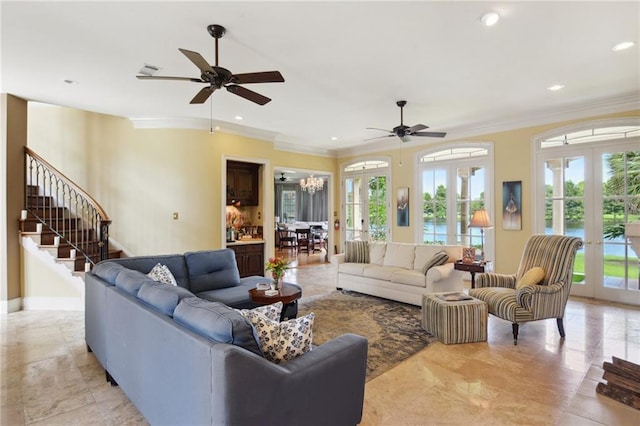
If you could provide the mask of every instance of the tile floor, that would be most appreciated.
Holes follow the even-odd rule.
[[[595,387],[602,377],[602,364],[614,355],[640,364],[640,308],[581,299],[570,299],[565,319],[566,341],[559,340],[554,319],[522,325],[518,346],[513,346],[510,323],[491,317],[489,323],[489,342],[455,345],[434,344],[382,375],[367,383],[362,425],[591,425],[640,425],[640,411],[596,394]],[[92,354],[86,353],[82,312],[29,312],[21,311],[0,318],[0,425],[57,425],[86,424],[106,425],[147,424],[143,418],[118,387],[112,387],[104,381],[104,372]],[[328,291],[334,287],[332,265],[302,258],[288,274],[287,280],[301,283],[306,297]]]

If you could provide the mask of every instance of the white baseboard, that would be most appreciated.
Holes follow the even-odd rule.
[[[21,310],[22,304],[22,298],[18,297],[7,301],[0,301],[0,315],[6,315],[10,313],[16,312]]]
[[[80,298],[48,297],[25,297],[22,304],[22,308],[29,311],[46,310],[77,311],[84,311],[84,301]]]

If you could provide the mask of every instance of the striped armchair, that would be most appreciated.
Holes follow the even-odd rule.
[[[556,235],[532,235],[527,242],[516,274],[509,275],[490,273],[480,274],[476,279],[476,288],[469,290],[470,295],[487,303],[490,314],[512,322],[514,345],[517,345],[518,330],[521,323],[556,317],[559,333],[563,339],[565,335],[563,321],[564,312],[571,288],[573,269],[576,252],[583,246],[581,238]],[[544,271],[544,276],[539,283],[520,286],[516,285],[532,267],[541,267]]]

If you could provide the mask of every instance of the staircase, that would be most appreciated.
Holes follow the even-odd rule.
[[[19,221],[19,229],[24,236],[28,236],[43,250],[48,252],[57,262],[65,265],[69,270],[80,274],[89,270],[97,263],[108,258],[120,258],[122,250],[110,250],[108,243],[108,231],[111,221],[97,202],[52,166],[28,148],[25,148],[26,173],[25,206]]]

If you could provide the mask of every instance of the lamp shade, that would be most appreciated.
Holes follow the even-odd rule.
[[[488,228],[492,227],[491,221],[486,210],[482,209],[474,211],[470,222],[469,227]]]

